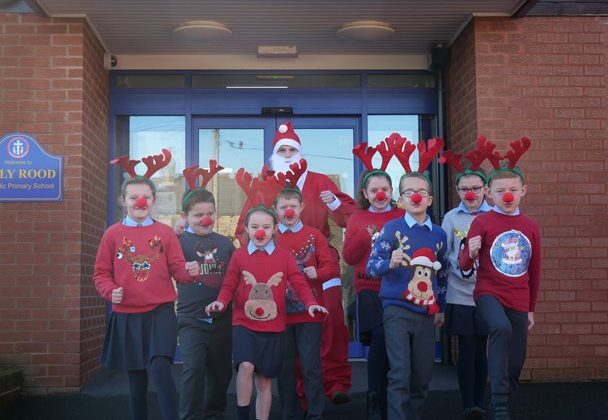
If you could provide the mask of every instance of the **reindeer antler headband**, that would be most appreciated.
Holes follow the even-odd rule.
[[[475,175],[481,178],[487,184],[487,177],[480,165],[487,159],[491,162],[499,162],[500,158],[500,154],[495,149],[495,144],[489,142],[485,136],[480,135],[477,140],[475,149],[469,152],[464,154],[464,157],[471,163],[465,167],[461,159],[463,155],[447,150],[443,154],[439,159],[439,163],[448,165],[455,169],[458,173],[456,180],[457,185],[462,176],[469,175]]]
[[[495,159],[491,161],[493,168],[489,175],[489,179],[488,182],[490,182],[498,172],[510,172],[515,174],[521,178],[523,183],[525,180],[522,171],[516,164],[525,152],[530,149],[531,145],[530,139],[526,137],[522,137],[521,139],[514,141],[510,143],[510,150],[504,154],[501,158]]]
[[[286,176],[271,176],[274,174],[267,169],[266,165],[263,166],[261,179],[255,178],[243,168],[239,169],[236,174],[236,181],[247,197],[251,205],[251,209],[247,212],[246,221],[253,211],[263,211],[272,216],[276,224],[277,218],[275,213],[271,208],[277,194],[282,191],[286,184]]]
[[[134,178],[149,179],[158,171],[169,164],[172,156],[168,149],[162,148],[162,154],[152,155],[144,157],[140,160],[133,160],[127,155],[121,156],[110,161],[110,164],[117,164],[123,168],[130,176]],[[147,168],[147,170],[144,175],[137,175],[135,168],[140,162],[144,162]],[[150,181],[148,181],[155,192],[154,184]]]
[[[213,177],[225,167],[218,165],[217,160],[209,159],[209,169],[203,169],[196,165],[191,166],[184,169],[183,172],[184,177],[188,183],[190,189],[184,196],[182,200],[182,207],[185,207],[185,204],[190,197],[197,191],[205,189],[207,185]],[[202,177],[199,188],[196,186],[199,177]]]

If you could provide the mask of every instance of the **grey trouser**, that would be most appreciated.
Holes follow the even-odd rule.
[[[389,306],[384,309],[383,319],[387,354],[389,365],[387,398],[388,408],[388,420],[417,420],[421,419],[424,401],[428,394],[428,386],[431,379],[435,353],[434,332],[434,317],[424,314],[419,314],[398,306]]]
[[[282,407],[283,419],[301,419],[303,415],[296,389],[296,357],[298,357],[302,374],[307,405],[307,419],[322,419],[325,399],[323,388],[320,350],[321,332],[321,323],[301,323],[288,325],[283,335],[283,360],[282,369],[278,379],[278,388]]]
[[[528,312],[519,312],[504,308],[500,302],[493,296],[487,295],[481,295],[476,301],[477,308],[489,328],[488,365],[492,402],[506,402],[511,389],[516,389],[519,384],[519,377],[524,364],[526,354],[528,323]]]
[[[179,414],[181,420],[223,419],[226,408],[226,396],[232,373],[232,338],[231,315],[214,318],[213,325],[198,319],[179,318],[179,345],[183,362],[179,390]]]

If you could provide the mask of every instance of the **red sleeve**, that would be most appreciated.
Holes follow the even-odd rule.
[[[533,238],[532,249],[532,257],[528,268],[530,297],[529,312],[534,312],[537,301],[537,298],[540,285],[541,271],[541,244],[540,229],[536,225]]]
[[[301,271],[300,271],[294,258],[287,258],[287,280],[297,294],[301,301],[305,304],[306,308],[313,304],[317,304],[317,302],[310,287]]]
[[[247,213],[251,207],[251,202],[247,199],[243,207],[238,221],[236,227],[235,232],[235,236],[239,242],[241,246],[246,246],[248,242],[247,234],[245,228],[245,221]]]
[[[239,266],[237,261],[239,253],[235,252],[230,260],[220,291],[216,300],[222,302],[226,308],[231,301],[234,295],[236,289],[240,280],[240,271]]]
[[[95,286],[100,295],[107,301],[111,301],[112,290],[121,287],[114,282],[114,257],[116,253],[113,242],[108,230],[106,230],[99,245],[96,257],[93,276]]]
[[[191,277],[185,266],[186,263],[182,248],[177,236],[172,230],[166,235],[167,239],[164,245],[164,250],[166,254],[168,270],[170,274],[176,282],[183,283],[191,283],[199,276]]]
[[[371,249],[371,238],[366,228],[362,222],[361,218],[352,215],[348,222],[345,235],[343,250],[343,257],[345,262],[349,265],[354,266],[364,258],[370,255]]]
[[[341,204],[334,212],[328,208],[328,212],[333,221],[340,227],[346,227],[348,219],[352,213],[358,210],[358,208],[352,198],[348,195],[339,190],[339,189],[336,185],[329,177],[325,176],[326,181],[322,190],[329,190],[340,200]]]
[[[316,249],[315,254],[317,262],[316,272],[317,270],[317,281],[322,282],[336,277],[340,277],[340,270],[334,258],[332,258],[332,251],[327,240],[320,231],[316,230],[315,233],[315,241]]]
[[[459,258],[459,264],[461,269],[465,271],[473,268],[475,260],[470,258],[469,254],[469,250],[468,243],[469,239],[479,235],[483,236],[482,233],[482,228],[476,217],[471,224],[469,231],[467,234],[467,239],[465,247],[460,251]]]

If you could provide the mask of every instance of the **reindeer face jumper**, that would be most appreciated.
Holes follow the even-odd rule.
[[[240,247],[233,255],[231,260],[217,300],[227,305],[233,299],[233,325],[241,325],[253,331],[264,332],[281,332],[285,330],[286,318],[286,292],[288,284],[293,288],[307,308],[311,305],[317,303],[305,278],[300,271],[294,258],[287,250],[268,246],[263,250],[258,250],[254,247]]]
[[[407,216],[386,223],[375,242],[367,266],[367,272],[370,276],[383,277],[379,294],[384,306],[400,306],[417,313],[432,315],[444,309],[446,286],[446,277],[445,273],[446,261],[445,245],[447,241],[446,234],[440,226],[431,223],[429,219],[422,225],[417,224],[412,218]],[[392,252],[400,247],[404,253],[404,259],[401,266],[393,269],[389,268]]]

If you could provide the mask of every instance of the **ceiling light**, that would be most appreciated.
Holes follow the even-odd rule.
[[[342,38],[351,40],[362,41],[376,41],[388,39],[394,36],[396,31],[387,23],[379,21],[364,20],[362,21],[356,21],[345,24],[337,31],[337,35]]]
[[[258,46],[257,55],[258,58],[297,58],[298,54],[297,47],[292,45],[284,46]]]
[[[210,21],[189,21],[182,24],[173,30],[173,35],[183,40],[202,41],[210,41],[226,39],[232,35],[232,31],[221,23]]]

